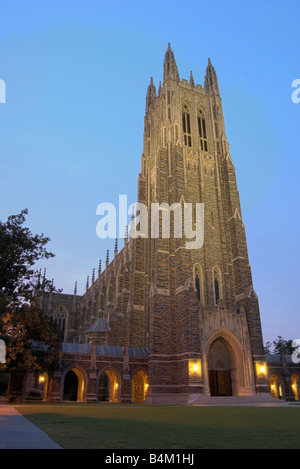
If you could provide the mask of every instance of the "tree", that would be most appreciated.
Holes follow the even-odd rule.
[[[272,353],[271,351],[271,347],[273,347],[273,353],[276,353],[282,355],[280,356],[285,355],[292,354],[296,348],[296,347],[293,346],[293,341],[292,339],[288,340],[285,340],[282,336],[278,336],[277,339],[272,342],[267,342],[265,345],[264,349],[265,353]]]
[[[265,345],[264,348],[264,353],[267,354],[271,353],[271,351],[272,343],[268,341]]]
[[[10,216],[5,224],[0,220],[0,315],[4,312],[9,305],[15,305],[21,302],[30,301],[37,281],[38,271],[34,269],[34,266],[39,259],[55,257],[53,253],[47,251],[46,246],[50,239],[43,234],[39,235],[33,235],[28,228],[23,226],[28,210],[24,209],[20,214]],[[51,283],[47,280],[47,287]]]
[[[39,370],[50,374],[59,364],[59,356],[61,344],[61,340],[60,333],[54,321],[30,305],[25,304],[19,306],[15,309],[9,308],[4,316],[2,324],[2,337],[5,341],[6,345],[6,360],[5,364],[0,365],[0,369],[9,373],[10,377],[8,393],[8,400],[22,399],[23,381],[26,373]]]
[[[39,273],[34,267],[36,262],[41,259],[47,259],[54,256],[51,252],[47,252],[46,245],[50,239],[42,235],[33,235],[28,228],[23,226],[28,209],[24,209],[19,215],[10,216],[6,223],[0,222],[0,338],[4,340],[6,345],[6,363],[0,365],[0,370],[8,371],[10,375],[9,394],[20,394],[25,373],[34,370],[53,370],[58,364],[59,353],[61,342],[60,334],[52,319],[42,313],[35,305],[33,299]],[[45,291],[57,291],[50,280],[43,278],[43,287]]]
[[[295,349],[296,348],[292,345],[293,341],[292,339],[288,340],[283,339],[280,335],[279,337],[278,335],[277,340],[273,341],[274,349],[275,353],[284,354],[292,354]]]

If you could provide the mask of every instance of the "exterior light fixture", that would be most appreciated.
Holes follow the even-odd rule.
[[[256,372],[258,377],[266,377],[267,375],[267,366],[265,362],[256,362]]]
[[[201,378],[201,360],[197,359],[191,359],[190,361],[189,359],[188,365],[189,375],[191,379],[194,379],[199,380],[197,379]]]

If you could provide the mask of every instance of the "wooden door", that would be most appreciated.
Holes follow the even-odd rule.
[[[211,396],[232,396],[231,378],[231,374],[230,370],[209,370],[209,383]]]
[[[220,371],[221,370],[217,371],[217,378],[218,396],[230,396],[232,395],[231,382],[231,374],[230,370],[224,370]]]

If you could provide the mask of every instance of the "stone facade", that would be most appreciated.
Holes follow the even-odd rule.
[[[192,73],[189,81],[180,79],[173,52],[169,44],[164,61],[164,79],[157,92],[152,77],[147,92],[144,125],[144,144],[138,183],[138,201],[147,208],[149,228],[153,219],[152,204],[175,204],[181,211],[180,218],[175,218],[175,210],[170,212],[170,236],[165,237],[163,229],[164,211],[158,212],[161,222],[158,236],[133,236],[133,231],[142,233],[139,212],[134,214],[131,227],[124,240],[124,247],[119,252],[117,240],[112,261],[107,253],[105,269],[99,264],[98,276],[93,270],[91,282],[87,281],[86,294],[78,296],[76,285],[74,295],[50,294],[38,288],[36,292],[36,303],[57,321],[64,332],[65,351],[70,346],[70,352],[62,351],[61,369],[54,376],[50,396],[55,400],[62,399],[64,378],[67,370],[76,369],[78,382],[87,383],[78,400],[98,400],[100,376],[104,370],[112,370],[115,376],[107,374],[110,382],[119,381],[118,392],[111,400],[133,401],[134,375],[141,369],[139,392],[148,403],[193,403],[212,395],[266,397],[270,395],[266,360],[264,353],[258,299],[253,287],[245,234],[234,168],[226,136],[222,105],[216,73],[209,59],[203,86],[195,85]],[[204,206],[204,244],[195,249],[188,245],[192,238],[184,227],[181,238],[175,231],[178,220],[183,220],[187,204]],[[119,355],[104,355],[105,347],[120,347]],[[191,216],[191,229],[197,228],[197,211],[193,209]],[[130,356],[124,366],[124,354],[138,350],[142,356]],[[87,353],[75,352],[77,344]],[[93,365],[90,364],[92,347],[94,351]],[[89,366],[81,367],[88,360]]]

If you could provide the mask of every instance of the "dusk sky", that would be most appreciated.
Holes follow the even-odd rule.
[[[255,290],[259,299],[264,341],[273,341],[279,334],[287,339],[300,338],[299,315],[300,294],[299,283],[299,250],[300,228],[299,215],[300,125],[300,104],[292,102],[292,82],[300,77],[299,29],[300,1],[255,0],[250,2],[232,1],[150,1],[54,0],[48,1],[0,0],[0,79],[6,83],[6,103],[0,103],[0,154],[1,160],[0,217],[2,221],[26,208],[30,211],[25,224],[35,233],[43,233],[51,238],[49,248],[56,257],[40,265],[65,293],[73,293],[75,280],[80,294],[84,293],[87,275],[91,277],[93,268],[97,270],[100,258],[105,264],[106,250],[110,249],[112,260],[114,241],[96,237],[96,207],[103,202],[117,203],[119,194],[127,194],[129,205],[137,200],[137,181],[142,151],[146,91],[152,75],[156,89],[163,78],[163,59],[170,41],[181,77],[189,80],[191,70],[196,83],[203,85],[208,57],[214,66],[218,77],[227,135],[236,172]]]

